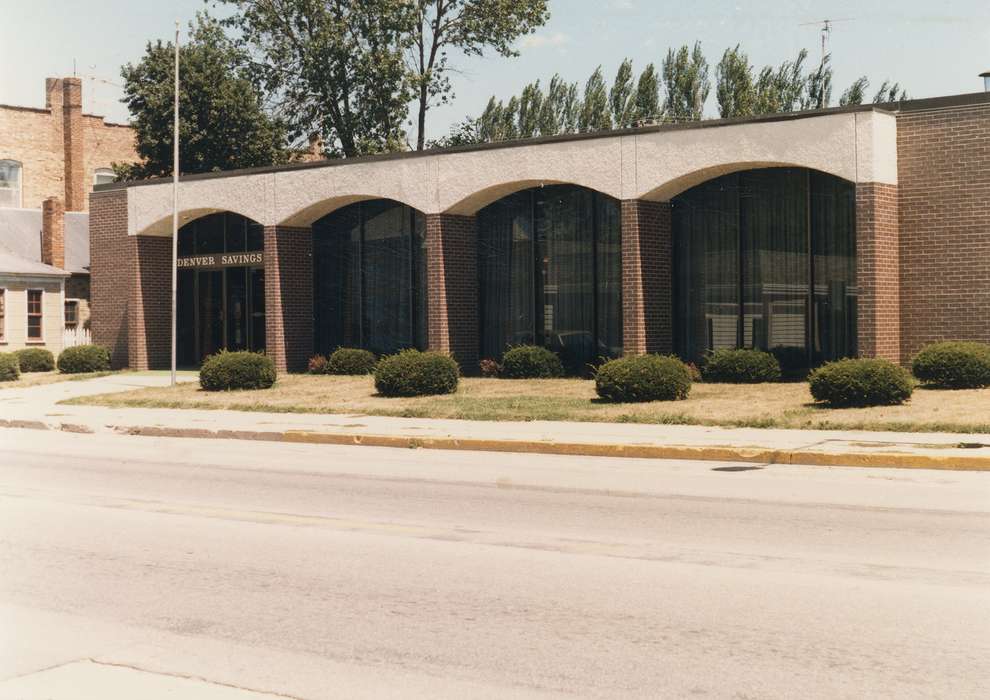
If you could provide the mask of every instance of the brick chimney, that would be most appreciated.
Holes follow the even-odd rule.
[[[70,211],[82,211],[86,209],[86,196],[87,188],[85,180],[83,139],[82,98],[82,80],[76,77],[62,78],[62,92],[65,200],[65,210]]]
[[[44,200],[42,211],[42,222],[41,259],[43,263],[62,269],[65,267],[65,236],[64,232],[65,208],[60,199],[52,197]]]

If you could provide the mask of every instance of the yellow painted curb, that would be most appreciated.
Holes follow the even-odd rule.
[[[300,443],[407,448],[509,452],[562,455],[742,462],[748,463],[798,465],[990,471],[990,457],[974,456],[939,456],[898,453],[838,453],[752,448],[573,443],[546,441],[407,437],[403,436],[320,433],[304,431],[288,431],[283,434],[283,441]]]

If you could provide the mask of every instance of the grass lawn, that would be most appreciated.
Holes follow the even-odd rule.
[[[115,374],[111,371],[107,371],[72,374],[64,374],[57,371],[51,371],[49,372],[42,372],[22,373],[17,380],[11,381],[0,382],[0,390],[12,388],[21,388],[44,385],[65,381],[73,381],[96,378]]]
[[[576,379],[545,380],[463,379],[456,395],[410,398],[384,398],[376,394],[371,377],[283,375],[272,389],[214,393],[202,391],[196,383],[185,383],[176,387],[150,388],[71,399],[67,403],[122,407],[151,407],[371,415],[484,420],[554,420],[714,425],[736,427],[764,427],[990,433],[990,389],[947,391],[917,389],[910,403],[901,406],[852,409],[826,409],[813,405],[806,382],[755,385],[695,384],[687,401],[634,404],[612,404],[597,399],[592,381]]]

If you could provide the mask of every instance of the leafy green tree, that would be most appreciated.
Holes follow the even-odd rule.
[[[189,26],[189,39],[180,49],[180,172],[197,173],[274,164],[285,160],[287,142],[284,127],[265,112],[261,96],[249,79],[244,68],[246,56],[227,39],[218,23],[207,15],[200,15]],[[130,112],[136,136],[136,149],[142,160],[140,164],[115,165],[118,177],[126,180],[171,175],[173,163],[174,44],[159,42],[148,43],[141,61],[124,65],[121,72],[124,82],[124,101]]]
[[[874,96],[872,102],[875,104],[880,104],[898,101],[902,101],[908,99],[908,95],[900,86],[896,81],[892,83],[888,80],[884,80],[880,88]]]
[[[530,138],[540,133],[540,123],[544,100],[544,96],[540,86],[539,79],[536,82],[526,86],[521,94],[519,102],[518,129],[520,138]]]
[[[791,112],[800,107],[807,80],[805,75],[803,65],[807,57],[807,51],[802,49],[794,61],[785,61],[776,68],[768,65],[762,69],[756,81],[756,103],[752,114],[758,115]]]
[[[447,135],[427,142],[426,146],[430,149],[448,148],[460,146],[472,145],[484,142],[482,135],[482,118],[476,118],[467,117],[463,120],[451,126]]]
[[[839,102],[840,106],[861,105],[865,98],[865,92],[869,85],[869,82],[866,76],[862,76],[854,81],[841,96]]]
[[[407,0],[363,0],[357,3],[346,0],[216,0],[237,10],[223,21],[251,53],[254,78],[263,87],[290,128],[294,138],[320,132],[329,155],[353,156],[402,148],[405,137],[402,127],[412,95],[404,59],[416,18]]]
[[[693,49],[683,46],[676,52],[670,48],[662,66],[663,78],[666,90],[666,100],[664,106],[664,116],[675,121],[696,121],[702,118],[704,105],[710,91],[709,67],[702,51],[700,42],[695,42]]]
[[[609,95],[612,120],[617,128],[629,127],[634,119],[635,109],[635,87],[633,82],[632,61],[626,58],[620,65],[611,89]]]
[[[832,69],[830,65],[830,55],[826,54],[816,70],[808,74],[806,82],[806,90],[801,102],[801,109],[823,109],[830,106],[832,86]]]
[[[743,117],[752,115],[756,102],[756,90],[753,79],[752,68],[746,54],[742,52],[738,44],[733,48],[726,50],[716,68],[716,94],[721,118]]]
[[[453,97],[449,74],[453,68],[449,62],[449,50],[454,49],[466,56],[481,56],[489,47],[501,56],[511,57],[519,54],[512,46],[517,38],[530,33],[549,19],[548,0],[411,0],[410,5],[414,13],[414,21],[408,44],[407,64],[418,107],[417,116],[417,149],[422,150],[425,144],[426,116],[431,106],[446,103]]]
[[[661,115],[660,92],[658,75],[654,64],[650,63],[639,76],[635,94],[635,108],[634,121],[646,119],[657,119]]]
[[[606,131],[612,129],[612,121],[609,106],[608,93],[600,65],[589,78],[585,87],[583,101],[578,120],[578,128],[580,132]]]

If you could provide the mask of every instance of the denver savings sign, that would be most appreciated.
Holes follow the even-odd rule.
[[[260,251],[248,253],[237,253],[185,256],[177,259],[177,268],[201,268],[258,265],[264,265],[264,253]]]

